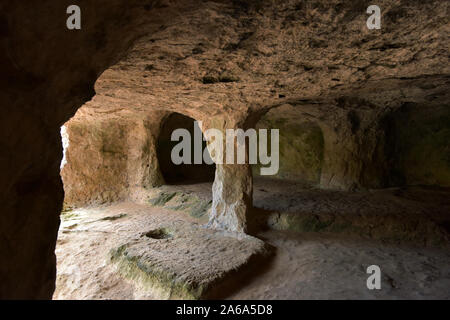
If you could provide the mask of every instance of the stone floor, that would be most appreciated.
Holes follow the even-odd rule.
[[[376,190],[350,193],[318,190],[310,186],[302,186],[280,181],[270,182],[256,179],[254,188],[255,208],[253,219],[259,222],[251,237],[239,240],[234,235],[215,232],[201,227],[207,220],[210,203],[210,184],[167,186],[154,190],[141,199],[142,203],[126,202],[108,206],[80,209],[63,213],[57,246],[58,274],[54,299],[149,299],[194,298],[268,299],[450,299],[450,254],[448,248],[448,190],[442,189],[419,188]],[[382,274],[382,290],[368,290],[366,267],[373,264],[380,266]]]
[[[120,239],[125,243],[110,251],[111,261],[117,264],[119,272],[124,276],[130,278],[145,290],[152,293],[152,296],[164,299],[197,299],[217,296],[230,280],[241,277],[242,268],[259,261],[264,261],[264,257],[269,254],[263,241],[250,236],[230,234],[208,229],[199,225],[181,220],[167,220],[159,214],[151,214],[142,219],[131,229],[135,232],[140,229],[136,238]]]
[[[301,233],[308,232],[316,232],[351,235],[371,240],[375,239],[392,244],[413,243],[423,246],[445,246],[449,244],[450,218],[450,188],[418,187],[395,188],[349,192],[319,189],[314,186],[302,183],[276,179],[256,178],[254,182],[253,201],[255,207],[250,216],[250,233],[256,233],[262,229],[284,230]],[[186,212],[200,223],[207,222],[212,199],[211,190],[211,183],[199,183],[182,185],[167,185],[153,189],[140,197],[141,203],[148,203],[171,210]]]
[[[208,229],[182,214],[150,206],[131,203],[122,203],[117,205],[107,207],[75,210],[63,214],[57,249],[59,271],[55,298],[111,298],[110,288],[122,285],[124,289],[134,287],[132,296],[122,296],[121,298],[182,299],[194,299],[216,297],[223,295],[230,283],[244,276],[248,268],[268,258],[270,251],[263,241],[251,236],[217,231]],[[83,294],[83,287],[89,287]]]

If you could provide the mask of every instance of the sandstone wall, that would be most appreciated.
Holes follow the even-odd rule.
[[[257,128],[280,129],[280,169],[275,178],[287,179],[305,182],[322,188],[346,190],[377,188],[411,185],[449,186],[450,155],[448,146],[450,127],[449,115],[450,109],[448,104],[405,103],[398,107],[388,108],[380,110],[367,101],[359,99],[339,98],[334,105],[327,106],[333,113],[323,114],[306,106],[300,108],[287,105],[271,110],[258,123]],[[254,165],[253,170],[254,175],[259,175],[259,165]]]
[[[0,99],[2,114],[0,118],[0,144],[3,151],[0,156],[0,195],[2,206],[0,217],[0,299],[48,299],[52,297],[56,275],[56,260],[54,252],[63,200],[63,187],[59,173],[62,154],[60,127],[74,115],[75,111],[95,94],[93,89],[95,81],[103,71],[117,60],[141,33],[145,15],[136,15],[136,8],[143,8],[144,1],[101,0],[91,1],[81,0],[76,3],[84,8],[84,32],[69,32],[65,26],[66,10],[72,1],[31,0],[26,2],[12,1],[0,1],[0,62],[2,72],[0,78]]]
[[[76,110],[95,95],[97,112],[111,114],[120,108],[135,112],[157,108],[187,114],[196,119],[233,115],[237,118],[293,99],[303,106],[307,100],[323,110],[322,115],[348,116],[345,104],[335,113],[331,102],[319,102],[324,97],[342,95],[344,91],[365,90],[365,99],[372,102],[377,99],[382,111],[391,100],[397,107],[406,102],[423,104],[447,101],[449,65],[448,18],[449,2],[440,0],[422,1],[379,0],[384,13],[382,31],[371,31],[366,28],[366,1],[327,0],[307,1],[215,1],[79,0],[83,18],[82,31],[70,31],[65,27],[66,9],[72,0],[0,1],[0,60],[2,73],[0,77],[2,115],[0,119],[0,199],[3,207],[0,216],[0,298],[51,298],[54,287],[56,264],[54,251],[63,199],[63,187],[59,173],[62,154],[60,127],[74,115]],[[338,136],[350,137],[342,159],[348,159],[334,164],[324,155],[323,186],[346,187],[370,180],[362,173],[382,170],[372,163],[370,171],[364,170],[356,154],[368,148],[370,154],[378,154],[375,133],[366,146],[351,134],[352,126],[342,128],[322,128],[325,137],[335,135],[334,142],[342,141]],[[228,189],[238,180],[238,192],[217,193],[216,212],[230,213],[222,222],[247,214],[252,183],[246,167],[224,168],[216,186],[219,191],[223,182]],[[146,184],[146,167],[131,165],[138,170],[136,175],[127,174],[129,185]],[[325,141],[325,150],[335,150],[329,154],[343,152],[338,143],[329,143]],[[140,162],[145,153],[137,149],[127,156]],[[413,143],[407,143],[409,152],[416,154]],[[438,170],[433,176],[443,172],[441,159]],[[408,164],[411,174],[415,171],[415,165]],[[364,122],[359,128],[373,128]],[[353,173],[341,176],[334,172]],[[244,227],[241,220],[236,226]]]
[[[450,105],[446,103],[436,105],[432,105],[412,103],[407,103],[390,115],[386,121],[389,125],[388,129],[389,149],[388,151],[391,157],[390,185],[419,185],[450,186]]]
[[[164,183],[160,172],[156,149],[157,138],[161,124],[160,116],[156,113],[151,117],[136,118],[99,116],[94,118],[81,115],[77,115],[65,125],[69,143],[66,153],[66,164],[60,172],[64,183],[65,201],[66,207],[75,207],[114,202],[127,199],[131,193],[139,189],[149,188]]]
[[[256,129],[279,129],[279,170],[275,177],[282,179],[295,180],[317,185],[319,184],[323,165],[324,153],[324,139],[322,129],[314,122],[310,121],[306,121],[300,117],[294,118],[288,118],[281,113],[274,110],[262,118],[258,123]],[[260,176],[260,165],[254,165],[252,169],[254,175]]]

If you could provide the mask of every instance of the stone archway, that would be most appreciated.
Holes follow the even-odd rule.
[[[195,141],[194,126],[198,127],[194,119],[191,118],[178,113],[173,113],[163,120],[161,130],[159,134],[156,151],[162,176],[167,184],[185,184],[203,182],[213,182],[216,168],[215,164],[207,165],[202,158],[202,163],[198,164],[194,164],[194,155]],[[190,138],[191,149],[191,164],[174,164],[171,158],[171,154],[174,146],[180,142],[171,141],[171,134],[178,129],[185,129],[189,131],[191,139]],[[206,142],[202,140],[201,147],[202,153],[206,146]]]

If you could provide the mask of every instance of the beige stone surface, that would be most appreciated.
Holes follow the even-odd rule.
[[[399,1],[383,1],[378,4],[385,12],[382,31],[368,30],[365,23],[367,17],[363,3],[335,1],[298,3],[293,1],[235,6],[225,2],[207,2],[183,12],[161,28],[139,39],[121,59],[102,74],[95,84],[96,96],[82,107],[68,126],[86,119],[106,119],[125,124],[130,117],[147,120],[152,130],[150,141],[142,140],[148,148],[133,158],[139,162],[127,161],[127,170],[107,166],[110,154],[105,154],[101,170],[91,169],[93,174],[102,174],[102,169],[110,170],[101,185],[94,182],[84,185],[88,197],[74,190],[86,203],[94,202],[121,200],[128,196],[129,185],[136,189],[162,184],[154,148],[163,119],[162,114],[177,112],[204,122],[204,128],[253,128],[261,116],[272,109],[268,115],[282,115],[294,125],[307,120],[319,126],[324,137],[323,158],[320,162],[318,184],[321,188],[347,190],[386,187],[403,183],[412,172],[401,164],[392,172],[395,145],[386,120],[394,111],[409,103],[438,106],[448,101],[446,51],[449,45],[446,36],[449,29],[446,3],[416,4]],[[218,166],[216,177],[211,226],[243,231],[248,210],[251,205],[251,187],[248,169]],[[77,177],[67,169],[67,185]],[[91,144],[88,133],[86,142],[96,149],[94,140]],[[401,177],[397,180],[389,178],[398,172]],[[133,142],[127,141],[127,148],[134,149]],[[434,180],[424,177],[419,183]],[[116,131],[113,124],[106,130]],[[434,45],[419,45],[425,41]],[[127,130],[136,129],[133,123]],[[132,177],[124,177],[126,170]],[[117,180],[106,178],[109,174]],[[87,168],[73,168],[82,171]]]
[[[304,232],[266,230],[256,235],[275,249],[274,256],[250,268],[250,272],[243,279],[238,276],[227,280],[229,288],[220,287],[221,298],[234,299],[449,299],[448,287],[450,276],[447,268],[450,258],[447,248],[417,246],[405,239],[397,243],[376,240],[369,232],[366,238],[345,233],[335,233],[319,230]],[[201,253],[206,244],[195,244],[196,236],[189,232],[183,242],[175,248],[163,240],[147,240],[141,242],[140,232],[154,226],[166,226],[190,230],[183,225],[197,223],[187,211],[141,205],[133,203],[122,203],[117,205],[78,210],[64,214],[57,245],[58,274],[54,299],[152,299],[173,297],[170,286],[144,286],[138,277],[134,280],[121,276],[109,259],[108,252],[134,236],[137,242],[130,250],[144,253],[155,260],[148,260],[143,254],[141,258],[146,264],[152,261],[159,265],[171,266],[168,270],[185,270],[186,265],[192,264],[193,270],[201,270],[226,257],[225,266],[230,263],[228,254],[216,254],[216,250],[224,246],[214,244],[216,238],[204,239],[209,248],[206,254]],[[358,200],[340,196],[322,202],[306,193],[311,200],[303,205],[309,210],[322,204],[332,210],[358,210],[360,204],[368,204],[368,194]],[[367,290],[366,284],[367,278],[366,268],[372,264],[379,265],[382,271],[381,290]],[[232,246],[239,255],[234,261],[240,260],[242,251],[249,249],[245,241],[238,244],[229,238],[225,243]],[[257,188],[269,188],[276,194],[284,186],[266,183]],[[376,210],[384,208],[383,215],[391,215],[386,209],[389,205],[380,205],[379,195],[372,201],[379,206]],[[191,190],[200,196],[200,186],[192,185],[179,188],[186,191]],[[414,192],[409,194],[415,199],[427,197],[427,193]],[[398,197],[398,202],[412,209],[412,202]],[[266,199],[260,192],[255,199],[262,205]],[[203,261],[201,257],[213,255],[212,261]],[[280,200],[278,205],[288,205],[286,198]],[[137,249],[146,241],[149,245]],[[168,247],[173,248],[173,252],[167,252]],[[179,248],[185,248],[186,252],[180,252]],[[186,269],[186,276],[192,274]],[[383,194],[385,200],[389,195]],[[274,206],[274,202],[266,201]]]
[[[2,107],[0,122],[0,197],[3,207],[0,217],[0,260],[1,298],[51,298],[56,274],[54,252],[64,193],[59,172],[62,155],[60,128],[87,102],[85,113],[100,119],[99,113],[108,121],[114,117],[121,120],[130,113],[141,119],[151,111],[177,111],[199,120],[217,117],[233,125],[253,123],[270,108],[286,103],[334,117],[341,117],[341,110],[358,110],[361,105],[378,110],[398,107],[408,102],[440,104],[448,101],[449,3],[441,0],[427,1],[381,0],[377,3],[383,8],[383,30],[371,32],[365,28],[366,1],[323,0],[311,1],[204,1],[83,0],[78,3],[83,9],[83,26],[81,31],[71,32],[64,26],[68,1],[27,1],[5,1],[0,4],[0,60],[2,64],[0,99]],[[329,129],[337,132],[335,142],[329,145],[330,150],[339,150],[340,135],[352,138],[343,146],[346,155],[334,163],[331,156],[324,161],[333,164],[321,178],[323,186],[346,189],[361,185],[361,170],[366,164],[354,154],[362,154],[370,158],[374,145],[372,137],[365,155],[365,134],[350,134],[349,127]],[[152,173],[137,163],[129,176],[124,173],[125,164],[119,162],[118,181],[129,184],[153,184]],[[93,199],[123,197],[117,182],[111,192],[90,186],[95,192]],[[102,159],[117,159],[97,153],[89,163]],[[130,159],[141,159],[141,152],[130,150]]]
[[[168,299],[194,299],[223,296],[226,290],[230,290],[242,277],[258,268],[258,264],[268,259],[269,251],[262,240],[253,237],[235,233],[214,231],[204,227],[188,215],[170,210],[132,203],[123,203],[115,205],[70,211],[63,215],[63,222],[59,232],[57,253],[59,274],[54,299],[105,299],[109,298]]]

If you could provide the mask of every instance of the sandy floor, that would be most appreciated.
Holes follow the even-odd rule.
[[[277,253],[266,273],[252,280],[228,298],[233,299],[450,299],[450,252],[442,250],[421,249],[410,247],[394,247],[381,244],[353,239],[348,239],[318,234],[299,235],[282,232],[271,231],[259,235],[264,239],[277,248]],[[382,275],[381,290],[368,290],[366,284],[368,276],[366,272],[368,266],[373,264],[380,266]]]
[[[315,232],[297,233],[286,231],[259,231],[256,236],[273,246],[276,254],[263,266],[259,266],[260,271],[257,276],[249,279],[229,295],[230,299],[428,299],[434,298],[450,299],[450,250],[402,243],[393,244],[341,233]],[[64,214],[57,245],[58,275],[54,299],[153,299],[150,294],[131,281],[123,279],[108,262],[107,254],[111,248],[116,247],[119,234],[129,232],[126,225],[144,223],[148,218],[165,220],[176,219],[194,223],[196,219],[181,211],[173,211],[148,205],[132,203],[121,203],[107,207],[81,209]],[[319,207],[332,213],[346,207],[350,215],[370,214],[371,210],[388,213],[392,211],[407,213],[412,210],[418,214],[432,215],[436,221],[445,221],[445,203],[441,203],[442,195],[426,192],[392,190],[383,192],[352,194],[342,197],[335,193],[324,193],[323,199],[329,199],[319,205],[313,198],[298,194],[293,198],[276,202],[278,206],[287,206],[284,211],[300,212],[309,206],[310,210]],[[382,273],[382,290],[368,290],[366,286],[367,276],[366,267],[373,264],[378,265]],[[274,203],[272,197],[262,186],[255,185],[255,202],[264,207]],[[208,184],[201,186],[184,186],[186,192],[193,188],[195,192],[207,194]],[[278,186],[280,194],[285,193],[282,185]],[[385,201],[380,203],[380,193]],[[430,202],[432,196],[437,198]]]

